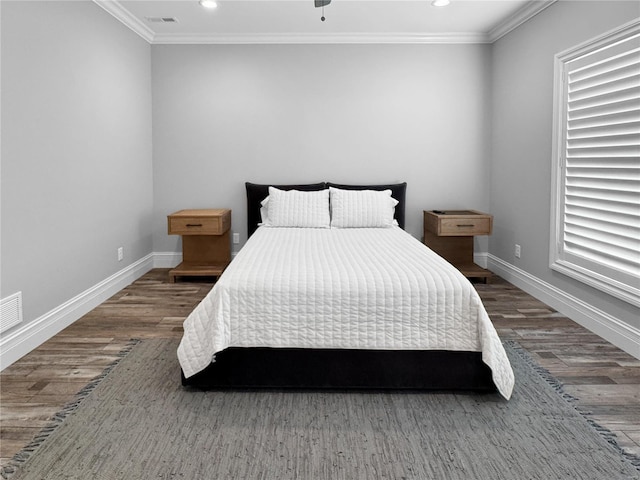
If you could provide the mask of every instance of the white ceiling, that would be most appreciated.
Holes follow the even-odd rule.
[[[323,10],[327,21],[321,21],[322,9],[314,7],[314,0],[218,0],[218,8],[214,10],[205,9],[195,0],[93,0],[99,5],[151,43],[485,43],[492,42],[557,0],[452,0],[448,7],[431,6],[431,0],[335,0]],[[175,23],[160,23],[149,18],[175,17]]]

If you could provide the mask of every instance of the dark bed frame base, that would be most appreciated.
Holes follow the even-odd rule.
[[[480,352],[434,351],[411,351],[260,348],[237,348],[233,347],[216,354],[216,361],[204,370],[187,379],[182,375],[182,384],[206,390],[227,389],[311,389],[332,390],[355,389],[378,390],[431,390],[450,391],[454,390],[485,391],[496,391],[490,368],[482,361]]]

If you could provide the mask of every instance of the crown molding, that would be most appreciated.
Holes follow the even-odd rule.
[[[489,31],[487,35],[489,43],[493,43],[533,17],[556,2],[558,0],[532,0],[519,10]]]
[[[136,17],[132,14],[116,0],[93,0],[93,2],[102,8],[130,29],[149,43],[153,43],[155,33]]]
[[[151,43],[156,44],[466,44],[489,43],[487,34],[465,33],[425,34],[417,33],[383,34],[352,33],[327,35],[321,34],[313,34],[295,33],[293,34],[239,34],[235,35],[201,34],[186,35],[164,34],[155,35]]]
[[[132,14],[117,0],[93,0],[93,2],[102,8],[149,43],[154,44],[491,44],[559,0],[533,0],[487,33],[470,33],[462,32],[430,34],[418,33],[351,33],[327,35],[298,33],[286,34],[191,34],[187,35],[175,34],[157,34]]]

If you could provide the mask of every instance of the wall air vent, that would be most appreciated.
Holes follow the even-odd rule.
[[[21,291],[0,300],[0,333],[1,333],[21,323],[22,321],[22,302]]]
[[[153,23],[176,23],[178,22],[177,18],[171,17],[145,17],[148,22]]]

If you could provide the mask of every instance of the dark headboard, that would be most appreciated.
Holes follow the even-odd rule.
[[[329,187],[352,190],[383,190],[390,189],[392,193],[392,197],[398,200],[394,216],[400,227],[404,229],[405,221],[406,182],[394,184],[380,185],[352,185],[338,184],[327,182],[323,182],[311,184],[286,185],[268,184],[257,184],[246,182],[247,204],[247,226],[248,238],[258,227],[258,225],[261,221],[260,210],[262,200],[268,196],[268,190],[269,186],[284,190],[316,191],[325,189]]]

